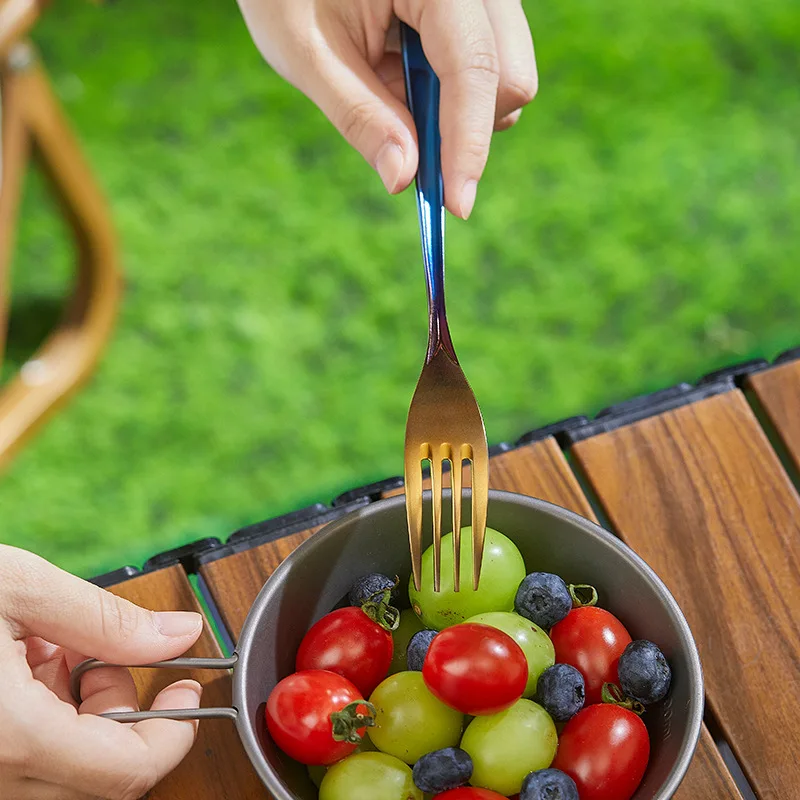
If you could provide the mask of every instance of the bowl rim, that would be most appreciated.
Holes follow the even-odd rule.
[[[565,521],[580,528],[586,533],[608,545],[641,572],[664,602],[677,623],[680,637],[686,647],[689,665],[690,694],[688,731],[681,743],[678,757],[665,781],[652,800],[669,800],[677,790],[687,771],[695,752],[701,733],[704,710],[704,684],[702,667],[694,638],[683,612],[667,587],[651,567],[621,539],[594,522],[570,510],[544,500],[509,491],[489,489],[489,510],[493,500],[524,506]],[[275,800],[296,800],[296,796],[287,789],[264,755],[255,730],[243,712],[249,660],[244,656],[252,646],[260,620],[266,612],[274,593],[295,564],[303,559],[305,551],[316,546],[324,539],[336,536],[341,528],[349,526],[354,519],[370,516],[405,504],[404,493],[370,503],[328,523],[293,550],[267,579],[248,612],[235,650],[240,658],[233,675],[233,706],[239,710],[236,723],[240,738],[253,766]],[[430,490],[423,493],[423,502],[430,497]]]

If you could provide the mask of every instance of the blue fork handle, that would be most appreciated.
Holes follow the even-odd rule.
[[[401,39],[406,91],[409,107],[416,126],[419,149],[419,160],[416,181],[416,194],[427,288],[429,315],[429,341],[426,361],[430,361],[440,346],[457,362],[446,318],[444,287],[444,231],[445,215],[441,166],[441,139],[439,125],[439,80],[427,60],[418,33],[404,23],[401,23]]]

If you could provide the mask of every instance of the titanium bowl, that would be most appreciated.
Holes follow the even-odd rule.
[[[633,551],[613,535],[579,515],[543,501],[507,492],[489,491],[488,525],[513,540],[523,555],[528,571],[551,571],[574,583],[590,583],[598,589],[600,605],[616,615],[634,638],[646,638],[658,643],[672,667],[672,685],[667,700],[648,709],[643,718],[650,733],[651,755],[646,775],[632,800],[666,800],[673,797],[690,764],[701,731],[704,697],[702,670],[695,642],[682,612],[662,581]],[[295,654],[304,635],[311,625],[338,604],[358,577],[373,572],[400,576],[402,587],[407,585],[410,569],[404,496],[400,496],[373,503],[325,526],[293,552],[266,582],[249,612],[237,648],[238,658],[233,677],[233,705],[238,711],[236,722],[240,737],[257,772],[275,800],[317,800],[318,794],[304,767],[282,754],[269,739],[264,719],[264,702],[277,682],[294,671]],[[424,505],[426,519],[430,518],[430,493],[426,493]],[[443,509],[444,520],[449,512],[448,502]],[[428,529],[424,546],[432,539]]]

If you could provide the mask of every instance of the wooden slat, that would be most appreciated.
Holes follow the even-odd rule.
[[[796,360],[754,375],[750,377],[749,383],[766,413],[781,439],[796,469],[800,472],[800,360]]]
[[[575,511],[594,520],[592,510],[555,440],[550,438],[494,457],[491,461],[490,483],[493,488],[539,497]],[[315,531],[299,533],[205,565],[200,570],[214,594],[223,616],[231,631],[237,638],[250,605],[266,579],[298,544]],[[704,725],[696,756],[677,794],[675,800],[742,800],[740,795]]]
[[[576,444],[572,450],[600,499],[614,528],[643,556],[670,587],[689,620],[703,660],[708,701],[759,798],[797,797],[800,772],[795,746],[800,737],[800,633],[797,628],[800,617],[800,500],[741,392],[732,391]]]
[[[684,779],[674,796],[674,800],[744,800],[724,762],[708,730],[704,724],[695,754]]]
[[[224,622],[233,638],[237,641],[249,608],[266,580],[286,557],[303,541],[317,531],[320,527],[315,527],[308,530],[287,536],[240,553],[234,554],[201,566],[200,571],[214,597]]]
[[[233,723],[228,720],[204,720],[199,726],[198,737],[190,753],[177,769],[157,785],[148,795],[148,800],[217,800],[223,798],[270,799],[269,795],[247,759]],[[202,612],[182,567],[174,566],[133,578],[108,590],[151,610],[190,610]],[[207,670],[197,671],[133,670],[141,705],[147,708],[159,690],[173,681],[191,677],[204,686],[202,706],[229,706],[231,702],[231,680],[227,673]],[[207,622],[203,635],[186,655],[210,657],[222,655]]]

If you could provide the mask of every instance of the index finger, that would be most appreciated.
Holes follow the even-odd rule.
[[[403,19],[419,32],[425,54],[441,82],[440,113],[441,148],[445,203],[450,212],[467,219],[474,205],[476,190],[487,160],[494,125],[499,77],[499,66],[494,34],[482,0],[428,0],[418,5],[416,18]]]

